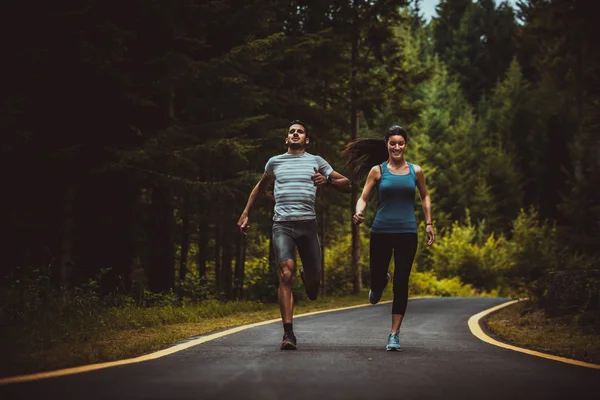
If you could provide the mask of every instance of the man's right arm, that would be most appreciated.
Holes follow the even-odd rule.
[[[255,186],[252,191],[248,199],[246,206],[241,215],[238,221],[237,225],[241,232],[245,234],[248,227],[248,218],[249,212],[257,198],[262,195],[264,195],[268,187],[270,186],[274,179],[270,174],[264,173],[260,180]]]

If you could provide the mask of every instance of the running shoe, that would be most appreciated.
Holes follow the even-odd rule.
[[[297,345],[297,340],[293,332],[285,332],[283,338],[280,348],[282,350],[296,350],[297,348],[296,343]]]
[[[386,348],[387,351],[401,351],[401,348],[399,340],[399,333],[398,331],[393,334],[389,334],[388,342]]]
[[[377,304],[380,300],[382,296],[383,292],[383,289],[381,293],[376,293],[371,290],[369,292],[369,300],[371,304]],[[391,276],[388,272],[386,278],[386,284],[385,282],[384,289],[385,289],[391,278]]]

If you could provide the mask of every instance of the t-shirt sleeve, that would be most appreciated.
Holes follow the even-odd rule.
[[[330,164],[321,157],[317,156],[316,158],[317,160],[319,172],[323,175],[327,176],[331,174],[332,171],[333,173],[333,169]]]
[[[272,177],[274,177],[273,161],[273,157],[267,161],[267,162],[265,166],[265,170],[264,172],[268,175]]]

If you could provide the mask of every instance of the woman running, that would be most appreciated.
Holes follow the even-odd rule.
[[[348,157],[348,165],[358,178],[369,172],[361,195],[357,202],[353,219],[353,224],[361,224],[364,220],[363,213],[373,189],[378,188],[378,208],[371,228],[370,245],[370,267],[371,281],[369,300],[372,305],[378,303],[390,278],[388,268],[393,252],[395,268],[393,286],[392,324],[386,348],[389,351],[400,351],[399,330],[406,310],[408,297],[408,282],[417,247],[417,224],[414,207],[415,188],[418,188],[426,221],[427,245],[433,244],[435,237],[431,213],[431,201],[426,187],[424,172],[419,166],[407,162],[404,156],[408,139],[407,134],[402,127],[396,125],[389,128],[384,140],[378,139],[357,139],[347,144],[343,154]]]

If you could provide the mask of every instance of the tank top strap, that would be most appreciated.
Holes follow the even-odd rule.
[[[416,181],[416,174],[413,163],[407,162],[407,164],[408,164],[411,176],[415,179],[415,183]]]
[[[387,166],[387,162],[384,161],[384,162],[379,165],[380,169],[381,177],[383,177],[383,175],[389,172]]]

